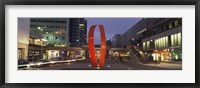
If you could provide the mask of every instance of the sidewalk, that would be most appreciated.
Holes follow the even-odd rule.
[[[128,70],[129,68],[129,66],[124,65],[115,63],[109,64],[105,64],[105,66],[103,68],[91,67],[91,64],[89,63],[72,63],[68,64],[64,64],[56,65],[52,67],[42,68],[42,70]]]
[[[159,67],[166,68],[179,69],[181,70],[182,68],[182,63],[180,62],[171,62],[173,63],[160,62],[159,64],[151,63],[144,64],[142,65],[150,66]]]

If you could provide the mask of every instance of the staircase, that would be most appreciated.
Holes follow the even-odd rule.
[[[129,49],[129,50],[132,55],[134,55],[135,59],[134,57],[134,62],[139,63],[145,63],[145,60],[144,59],[139,52],[134,46],[130,46]]]

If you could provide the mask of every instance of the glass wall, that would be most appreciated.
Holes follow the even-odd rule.
[[[163,48],[168,47],[168,36],[163,37],[159,38],[154,41],[155,47],[156,48]]]
[[[150,49],[150,41],[147,41],[147,49]]]
[[[143,42],[143,48],[145,51],[146,47],[146,42]]]
[[[169,46],[170,41],[169,43],[170,40],[169,40],[168,36],[164,36],[166,37],[162,37],[154,40],[154,43],[155,49],[164,48],[170,47]],[[171,36],[171,44],[172,48],[174,46],[181,46],[182,43],[180,42],[182,42],[181,37],[181,33],[176,33],[178,34],[173,34],[169,36],[170,38]],[[143,49],[145,50],[146,49],[150,49],[151,45],[150,47],[150,41],[146,41],[148,42],[143,42]]]
[[[181,33],[179,33],[171,35],[171,46],[181,46]]]

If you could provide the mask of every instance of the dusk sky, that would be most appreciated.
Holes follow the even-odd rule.
[[[87,30],[89,31],[90,26],[94,25],[103,24],[105,29],[106,34],[106,38],[108,39],[112,39],[112,37],[116,34],[121,34],[125,33],[125,32],[139,21],[142,19],[140,18],[85,18],[87,21]],[[99,29],[98,26],[97,26],[95,30],[94,38],[95,40],[95,44],[100,44],[100,33],[98,29]]]

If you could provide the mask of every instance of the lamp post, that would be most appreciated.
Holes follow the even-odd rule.
[[[77,46],[79,46],[79,40],[77,38]]]
[[[132,38],[131,41],[132,45],[134,45],[134,38]]]

